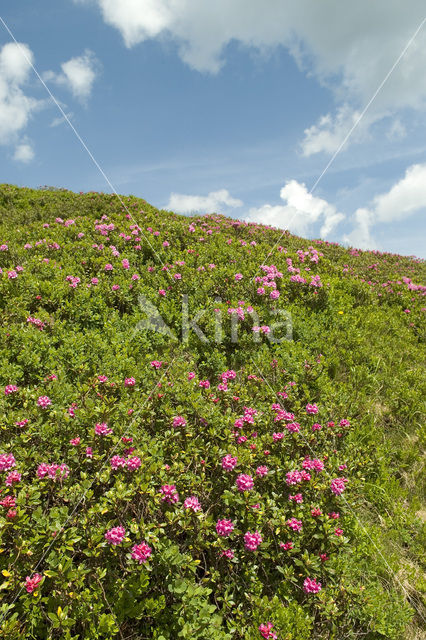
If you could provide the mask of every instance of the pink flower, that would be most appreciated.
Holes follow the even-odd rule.
[[[12,484],[20,482],[21,478],[21,474],[17,471],[13,471],[8,474],[5,483],[8,486],[12,486]]]
[[[200,387],[207,388],[207,389],[210,388],[210,382],[207,380],[200,380],[199,385]]]
[[[315,517],[322,515],[322,513],[320,509],[318,508],[314,508],[311,510],[311,514],[314,518]]]
[[[154,360],[155,361],[151,361],[151,363],[150,363],[153,368],[157,369],[157,370],[161,368],[162,364],[163,364],[162,361]]]
[[[290,518],[292,519],[287,520],[286,524],[293,530],[296,531],[300,531],[302,527],[302,521],[299,520],[295,518]]]
[[[197,497],[196,496],[193,496],[186,498],[184,502],[184,508],[189,510],[190,509],[195,512],[197,512],[201,510],[201,506]]]
[[[7,272],[8,279],[16,279],[18,276],[17,272],[15,270],[11,270]]]
[[[122,261],[122,267],[127,270],[130,266],[129,261],[130,260],[124,259]]]
[[[237,464],[238,460],[237,457],[234,457],[230,454],[226,454],[222,459],[222,468],[227,471],[230,471],[234,469]]]
[[[254,488],[254,483],[253,479],[250,475],[246,474],[241,474],[237,477],[236,482],[236,484],[239,491],[243,492],[244,491],[249,491]]]
[[[336,536],[340,537],[343,533],[343,529],[339,528],[336,528],[334,532]]]
[[[91,447],[87,447],[86,450],[86,457],[88,458],[92,458],[93,456],[93,451]]]
[[[160,491],[163,495],[162,500],[170,504],[173,504],[179,501],[179,495],[176,489],[176,485],[166,485],[168,484],[161,486]]]
[[[303,585],[303,589],[305,593],[318,593],[321,589],[322,587],[320,582],[317,583],[315,578],[310,579],[312,578],[307,577],[304,581]]]
[[[252,551],[256,551],[257,547],[261,544],[263,540],[259,532],[257,530],[253,533],[247,532],[244,536],[245,548],[248,550]]]
[[[286,427],[289,432],[298,433],[300,430],[300,424],[296,422],[292,422],[288,424],[287,423]]]
[[[113,292],[114,291],[118,291],[120,289],[120,285],[116,284],[115,284],[111,286]]]
[[[234,557],[234,552],[232,549],[229,549],[221,551],[220,555],[229,559],[235,558]]]
[[[296,470],[292,471],[291,471],[286,474],[286,481],[287,485],[295,485],[302,481],[302,476],[300,472],[301,471]]]
[[[243,279],[243,275],[240,273],[236,273],[234,277],[235,281],[241,281]]]
[[[189,372],[187,377],[189,382],[191,380],[195,377],[195,374],[196,376],[195,372]]]
[[[12,467],[16,466],[16,461],[13,455],[14,454],[0,454],[0,472],[10,470]]]
[[[285,434],[281,432],[277,433],[274,432],[272,437],[274,442],[281,440],[282,440]]]
[[[49,397],[47,396],[40,396],[37,401],[38,406],[44,409],[51,405],[52,403]]]
[[[131,552],[131,557],[139,562],[139,564],[145,563],[152,554],[152,550],[150,546],[144,542],[133,546]]]
[[[234,524],[231,520],[225,519],[221,519],[223,520],[218,520],[216,526],[216,531],[219,536],[226,537],[230,535],[234,529],[235,525]]]
[[[135,378],[131,377],[130,378],[126,378],[124,382],[124,386],[126,387],[130,387],[135,386],[135,382],[136,384]]]
[[[294,495],[289,495],[289,501],[293,501],[297,503],[297,504],[301,504],[303,501],[303,497],[301,493],[298,493]]]
[[[111,459],[110,462],[111,468],[115,470],[120,468],[124,468],[126,465],[126,459],[118,455],[114,455]]]
[[[345,478],[336,478],[331,481],[331,485],[330,487],[332,492],[336,495],[340,495],[344,492],[345,488],[345,483],[347,483],[349,479]]]
[[[317,423],[314,423],[312,426],[312,431],[314,431],[322,429],[322,428],[321,424]]]
[[[98,380],[100,383],[104,383],[108,381],[108,377],[104,375],[100,375],[98,376]]]
[[[70,444],[74,446],[78,446],[80,443],[81,442],[81,438],[78,436],[70,440]]]
[[[95,434],[98,435],[102,435],[102,436],[111,434],[114,431],[105,423],[97,423],[95,427]]]
[[[43,579],[43,576],[37,573],[35,573],[33,577],[31,577],[27,576],[26,578],[25,587],[28,593],[32,593],[37,587]]]
[[[256,474],[260,477],[263,477],[267,475],[269,470],[267,466],[261,465],[263,466],[259,466],[256,470]]]
[[[105,265],[104,270],[107,271],[112,271],[113,269],[113,265],[112,265],[108,263],[108,264]]]
[[[105,533],[105,538],[107,542],[113,545],[118,545],[122,542],[125,537],[126,533],[125,529],[121,525],[116,527],[112,528]]]
[[[172,422],[173,427],[186,426],[187,423],[184,417],[180,416],[175,416],[173,419],[173,424]]]
[[[270,299],[275,300],[279,298],[280,296],[280,292],[277,290],[273,290],[270,294]]]
[[[273,632],[272,631],[273,624],[270,622],[266,623],[268,624],[260,624],[259,629],[261,635],[266,639],[276,640],[277,639],[277,635]]]
[[[291,550],[293,547],[293,542],[290,541],[285,543],[280,542],[279,545],[282,549],[287,550]]]
[[[99,279],[95,277],[94,276],[91,280],[91,284],[95,285],[95,286],[99,283]]]
[[[128,469],[132,471],[133,471],[137,469],[141,466],[141,461],[139,457],[138,456],[134,456],[130,458],[126,461],[127,470]]]
[[[307,404],[306,407],[306,413],[309,415],[313,415],[317,413],[318,413],[318,408],[316,404]]]
[[[15,385],[11,384],[12,385],[7,385],[4,390],[5,396],[18,392],[19,388]]]

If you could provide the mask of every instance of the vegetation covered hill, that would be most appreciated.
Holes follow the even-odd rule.
[[[422,572],[422,452],[424,411],[425,263],[414,258],[354,250],[215,215],[188,218],[155,209],[139,198],[51,189],[29,190],[3,184],[0,188],[0,304],[1,308],[0,397],[0,630],[3,638],[144,639],[208,638],[214,640],[409,639],[422,637],[424,578]]]

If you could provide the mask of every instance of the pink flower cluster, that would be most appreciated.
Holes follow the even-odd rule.
[[[179,499],[179,495],[176,489],[176,485],[171,485],[165,484],[167,485],[163,485],[160,489],[160,493],[162,493],[162,500],[170,504],[178,503]]]
[[[13,455],[14,454],[0,454],[0,472],[10,470],[12,467],[16,466],[16,461]]]
[[[121,525],[116,527],[112,528],[105,533],[105,538],[107,542],[113,545],[119,545],[124,540],[126,533],[125,529]]]
[[[44,409],[51,405],[52,404],[51,399],[47,396],[40,396],[37,401],[38,406]]]
[[[133,471],[137,469],[141,466],[141,461],[139,457],[135,456],[127,459],[118,455],[116,455],[111,458],[110,463],[112,469],[116,470],[120,468],[126,468],[129,470]]]
[[[256,551],[258,546],[262,543],[263,540],[260,533],[257,530],[253,533],[252,533],[248,531],[244,536],[245,548],[248,550],[252,551]]]
[[[303,585],[303,589],[305,593],[317,593],[321,590],[322,586],[320,582],[316,582],[316,579],[307,577],[304,581]]]
[[[175,416],[173,419],[172,426],[176,428],[177,427],[182,426],[186,426],[187,423],[184,417],[180,416]]]
[[[28,593],[32,593],[37,587],[39,585],[43,578],[43,576],[37,573],[35,573],[33,577],[27,576],[26,579],[25,584],[25,588]]]
[[[151,547],[147,543],[143,542],[133,546],[131,552],[131,557],[139,562],[139,564],[146,562],[152,553]]]
[[[263,638],[272,640],[276,640],[277,639],[277,635],[272,631],[272,629],[274,625],[270,622],[269,622],[265,624],[260,624],[259,629],[259,631]]]
[[[54,463],[50,464],[46,463],[42,463],[38,466],[37,473],[38,478],[43,478],[47,476],[51,479],[63,478],[64,479],[68,477],[70,470],[68,466],[65,463],[59,464]]]
[[[225,471],[229,471],[233,470],[236,466],[238,461],[237,457],[234,457],[230,454],[226,454],[222,459],[222,467]]]
[[[330,487],[332,492],[336,495],[340,495],[344,492],[345,488],[345,483],[349,482],[347,478],[343,477],[344,478],[336,478],[331,481],[331,483]]]
[[[14,393],[18,392],[19,388],[15,385],[11,384],[5,387],[4,392],[6,396]]]
[[[234,524],[231,520],[227,519],[221,519],[223,520],[218,520],[216,524],[216,530],[217,534],[223,537],[226,537],[230,535],[234,529],[235,525]]]
[[[249,491],[254,488],[254,483],[253,479],[250,475],[246,474],[241,474],[237,477],[236,482],[236,484],[239,491],[243,492],[244,491]]]
[[[110,429],[106,423],[97,423],[95,426],[95,434],[98,435],[102,435],[102,436],[111,434],[113,431],[111,427]]]
[[[196,496],[193,496],[186,498],[184,502],[184,508],[188,510],[192,510],[193,512],[197,512],[201,510],[201,506],[197,497]]]

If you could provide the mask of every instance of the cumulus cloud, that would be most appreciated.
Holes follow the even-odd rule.
[[[65,86],[78,99],[84,101],[88,99],[91,93],[94,82],[99,72],[99,63],[94,53],[87,49],[83,55],[75,57],[61,64],[62,73],[56,73],[52,71],[48,71],[43,74],[43,78],[46,82],[52,81],[59,85]]]
[[[404,177],[391,187],[389,191],[376,196],[372,202],[370,208],[358,209],[354,215],[354,228],[349,234],[344,236],[344,241],[354,246],[364,249],[376,248],[376,244],[371,234],[372,229],[375,225],[403,220],[426,208],[426,163],[411,165],[406,171]]]
[[[275,205],[265,204],[258,208],[251,208],[246,219],[279,228],[287,229],[296,234],[304,236],[309,235],[313,230],[315,223],[321,221],[320,235],[325,238],[345,218],[344,214],[338,212],[335,206],[330,204],[325,200],[314,196],[307,191],[306,185],[295,180],[291,180],[280,190],[280,197],[286,203],[282,205]]]
[[[34,157],[34,152],[33,148],[29,143],[23,142],[16,146],[13,158],[16,161],[24,163],[28,163],[32,161]]]
[[[16,143],[19,134],[25,129],[32,114],[41,104],[41,102],[27,95],[24,91],[23,86],[27,81],[30,73],[33,60],[33,53],[26,44],[10,42],[4,45],[0,51],[0,144],[11,144]]]
[[[264,53],[283,45],[294,58],[301,69],[332,90],[337,101],[336,113],[323,115],[316,124],[306,130],[302,148],[305,155],[323,152],[331,153],[338,147],[359,112],[375,92],[424,17],[424,0],[408,0],[402,3],[397,0],[360,0],[356,3],[309,0],[249,0],[217,0],[213,3],[192,0],[94,0],[99,7],[104,21],[119,30],[127,47],[132,47],[146,40],[155,38],[174,42],[181,59],[192,68],[204,72],[217,73],[226,62],[226,46],[233,41],[243,47]],[[423,109],[426,99],[426,29],[422,28],[368,110],[369,120],[363,125],[371,124],[404,108]],[[359,139],[353,135],[351,141]]]
[[[203,213],[221,213],[228,208],[235,208],[243,205],[242,201],[231,196],[228,190],[223,189],[217,191],[211,192],[206,196],[192,195],[188,195],[176,193],[172,193],[166,208],[173,211],[180,213],[202,212]]]

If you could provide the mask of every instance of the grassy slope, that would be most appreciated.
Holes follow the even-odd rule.
[[[0,186],[0,243],[7,243],[9,249],[0,253],[0,303],[2,311],[0,385],[17,384],[20,398],[1,398],[2,452],[13,452],[24,479],[9,494],[17,497],[18,515],[11,519],[0,513],[3,540],[0,567],[5,571],[3,632],[13,637],[143,637],[258,638],[257,624],[273,619],[279,638],[383,638],[416,637],[421,627],[423,580],[421,522],[424,475],[422,471],[424,374],[425,302],[422,289],[411,290],[403,278],[425,285],[426,266],[422,261],[395,255],[354,251],[215,216],[190,219],[157,209],[134,197],[123,198],[131,219],[115,196],[52,190],[31,190]],[[291,559],[282,560],[281,577],[266,567],[265,578],[252,578],[250,560],[241,549],[235,570],[218,565],[214,523],[222,514],[217,502],[227,504],[228,514],[237,520],[247,507],[225,485],[215,494],[221,455],[231,452],[244,462],[242,471],[253,475],[265,447],[273,451],[266,464],[278,472],[259,495],[265,502],[260,520],[247,520],[247,527],[262,527],[264,540],[283,539],[282,516],[309,517],[309,502],[332,508],[324,484],[305,501],[307,511],[292,512],[280,498],[286,472],[296,466],[291,462],[317,452],[326,457],[332,478],[338,476],[337,465],[346,462],[347,500],[339,505],[345,537],[339,545],[323,532],[321,541],[307,538]],[[153,611],[130,611],[121,619],[126,603],[114,606],[114,586],[97,573],[98,591],[93,577],[103,561],[117,579],[123,569],[115,555],[98,562],[93,558],[107,553],[102,532],[125,521],[130,512],[141,515],[116,478],[108,475],[92,498],[108,512],[93,512],[78,500],[88,481],[98,481],[108,450],[95,448],[96,470],[92,472],[68,443],[79,432],[85,444],[91,444],[89,428],[102,419],[135,434],[137,450],[146,465],[154,464],[145,481],[150,503],[136,533],[146,536],[163,562],[149,570]],[[239,299],[255,307],[263,324],[273,324],[273,306],[292,313],[293,341],[254,343],[249,320],[242,323],[237,344],[230,340],[228,328],[222,344],[202,343],[192,331],[186,343],[135,327],[145,316],[138,303],[139,292],[156,304],[168,325],[179,335],[181,294],[189,295],[191,318],[199,310],[208,309],[198,323],[211,338],[215,308],[221,307],[226,330],[229,307],[237,308]],[[219,373],[228,369],[237,370],[237,390],[245,404],[264,411],[259,424],[259,455],[232,440],[230,425],[243,409],[213,389],[219,400],[215,405],[207,392],[187,390],[186,373],[191,370],[216,386]],[[183,483],[188,496],[203,491],[197,482],[203,473],[205,488],[203,509],[213,517],[202,521],[198,537],[181,517],[162,514],[158,488],[164,482]],[[161,532],[178,545],[182,579],[189,579],[182,567],[191,560],[205,564],[204,573],[196,570],[194,583],[217,594],[202,593],[193,613],[165,568],[169,551],[161,546]],[[270,435],[276,428],[269,407],[280,400],[301,421],[304,441],[291,441],[283,454],[272,448]],[[53,490],[34,479],[36,465],[56,455],[71,467],[72,487]],[[53,521],[58,531],[66,521],[80,536],[78,520],[66,520],[74,504],[81,523],[101,534],[66,545],[66,533],[58,541],[57,556],[45,554]],[[276,282],[281,294],[277,304],[257,294],[253,278],[264,264],[275,265],[284,275]],[[342,436],[337,427],[312,433],[303,411],[307,402],[319,405],[318,422],[348,418],[352,427]],[[51,594],[37,593],[38,613],[34,612],[34,597],[19,589],[36,564],[35,558],[43,560],[37,570],[45,575]],[[172,364],[164,377],[176,386],[164,390],[165,400],[153,398],[153,359]],[[193,421],[197,439],[176,441],[168,423],[178,413]],[[303,595],[299,576],[310,575],[311,568],[326,586],[318,597]],[[318,273],[324,286],[318,289],[290,281],[287,259],[308,278]],[[104,373],[120,387],[109,396],[96,386],[95,377]],[[323,254],[317,263],[300,261],[296,252],[311,247]],[[105,239],[94,226],[104,214],[116,227]],[[217,620],[210,625],[195,621],[208,601]],[[332,549],[330,571],[312,559],[325,549]],[[47,415],[35,406],[40,394],[55,399]],[[69,554],[68,578],[57,571],[59,554]],[[122,383],[130,375],[137,379],[137,396],[130,396]],[[83,603],[87,598],[102,601],[92,620]],[[135,223],[141,226],[140,241],[124,239]],[[278,559],[266,545],[263,562],[276,566]],[[26,321],[29,315],[46,322],[42,332]],[[81,577],[76,568],[83,559],[87,555],[87,573]],[[30,428],[15,428],[15,420],[29,417]],[[18,264],[25,268],[14,280],[6,276]],[[59,605],[73,624],[54,617]],[[65,413],[73,401],[79,406],[74,419]],[[75,290],[65,279],[69,275],[81,278]],[[236,575],[240,572],[250,586],[241,590]],[[59,377],[55,389],[45,378],[53,373]],[[146,521],[157,522],[159,542]],[[202,417],[215,427],[204,435]],[[159,467],[172,460],[171,477]],[[75,220],[70,226],[55,222],[56,217]],[[130,407],[138,414],[135,425],[127,415]],[[287,384],[288,401],[276,396]],[[130,573],[126,588],[138,590]],[[120,267],[123,257],[130,261],[130,270]],[[104,272],[106,262],[114,265],[113,274]],[[121,256],[113,257],[109,245],[116,246]],[[99,285],[87,287],[93,277],[99,277]],[[66,596],[72,582],[77,596]],[[93,243],[105,243],[104,250],[92,248]],[[235,273],[243,273],[242,282],[234,282]],[[195,461],[204,458],[205,468]]]

